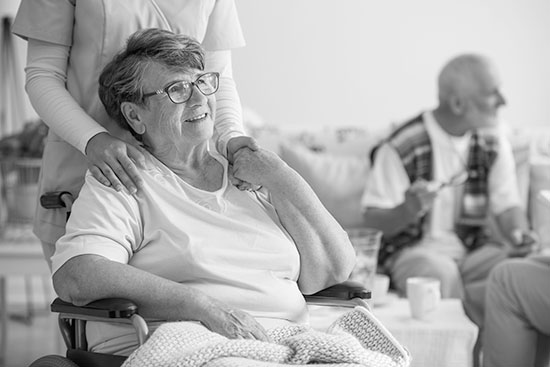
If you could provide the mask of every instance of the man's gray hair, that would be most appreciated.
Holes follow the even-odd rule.
[[[480,69],[491,63],[486,57],[478,54],[462,54],[450,60],[442,69],[438,78],[438,95],[440,103],[446,103],[452,95],[462,95],[469,92],[478,75]]]
[[[199,42],[190,37],[165,30],[151,28],[139,31],[130,36],[124,49],[117,54],[105,67],[100,75],[99,82],[99,96],[109,116],[115,120],[123,128],[130,131],[135,135],[133,130],[128,124],[120,108],[123,102],[132,102],[142,106],[146,104],[143,88],[143,82],[148,66],[153,62],[164,66],[170,70],[187,72],[192,69],[204,70],[204,51]]]

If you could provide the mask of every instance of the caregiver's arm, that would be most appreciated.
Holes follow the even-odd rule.
[[[81,152],[87,156],[89,167],[94,177],[107,186],[111,185],[118,191],[125,187],[132,191],[142,187],[142,180],[134,162],[143,167],[144,163],[143,154],[139,148],[113,137],[80,106],[66,88],[68,60],[71,47],[33,39],[28,39],[28,45],[26,75],[26,91],[35,110],[52,131]]]
[[[131,266],[113,261],[98,255],[81,255],[70,259],[55,272],[53,276],[54,287],[60,298],[76,305],[84,305],[96,300],[106,298],[124,298],[132,300],[138,307],[140,315],[146,318],[165,320],[169,321],[188,320],[199,321],[211,330],[231,338],[252,338],[262,340],[268,340],[264,329],[249,314],[236,309],[232,309],[225,304],[193,288],[152,274]]]
[[[234,174],[237,178],[266,188],[270,192],[272,202],[283,225],[295,242],[299,251],[301,268],[298,283],[301,290],[304,294],[311,294],[347,279],[355,263],[355,253],[346,233],[339,224],[325,208],[311,188],[302,177],[279,158],[275,153],[262,149],[253,152],[247,149],[242,149],[235,154]]]

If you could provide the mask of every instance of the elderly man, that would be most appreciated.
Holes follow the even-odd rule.
[[[500,91],[500,82],[494,67],[488,59],[480,55],[466,54],[454,58],[444,66],[438,78],[439,104],[435,110],[425,112],[399,127],[373,153],[374,165],[362,200],[365,225],[383,230],[384,240],[379,259],[382,266],[388,271],[397,290],[404,293],[408,276],[427,276],[441,279],[442,297],[461,297],[465,289],[467,311],[476,322],[481,323],[484,282],[489,271],[497,263],[510,255],[521,256],[530,251],[533,240],[525,216],[520,207],[520,200],[517,188],[514,160],[509,142],[495,131],[498,109],[506,103]],[[507,249],[490,241],[484,227],[489,213],[493,214],[502,233],[514,246]]]

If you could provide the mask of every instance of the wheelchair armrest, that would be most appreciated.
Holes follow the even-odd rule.
[[[82,306],[76,306],[70,303],[64,301],[57,297],[51,304],[51,311],[53,312],[95,317],[102,318],[116,319],[117,318],[129,318],[137,313],[138,308],[134,303],[126,299],[116,298],[103,299],[89,303],[88,305]]]
[[[371,291],[366,289],[361,283],[348,280],[342,283],[329,287],[314,294],[305,296],[306,301],[331,300],[350,300],[358,298],[361,299],[371,299]]]

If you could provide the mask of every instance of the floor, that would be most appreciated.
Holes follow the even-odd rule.
[[[42,356],[50,354],[64,354],[64,345],[58,330],[56,315],[49,313],[49,304],[54,294],[48,280],[37,277],[26,279],[19,277],[12,277],[7,279],[8,296],[8,311],[10,316],[8,323],[6,354],[0,362],[0,367],[22,367],[30,365],[33,361]],[[27,296],[26,287],[30,290],[31,297]]]

